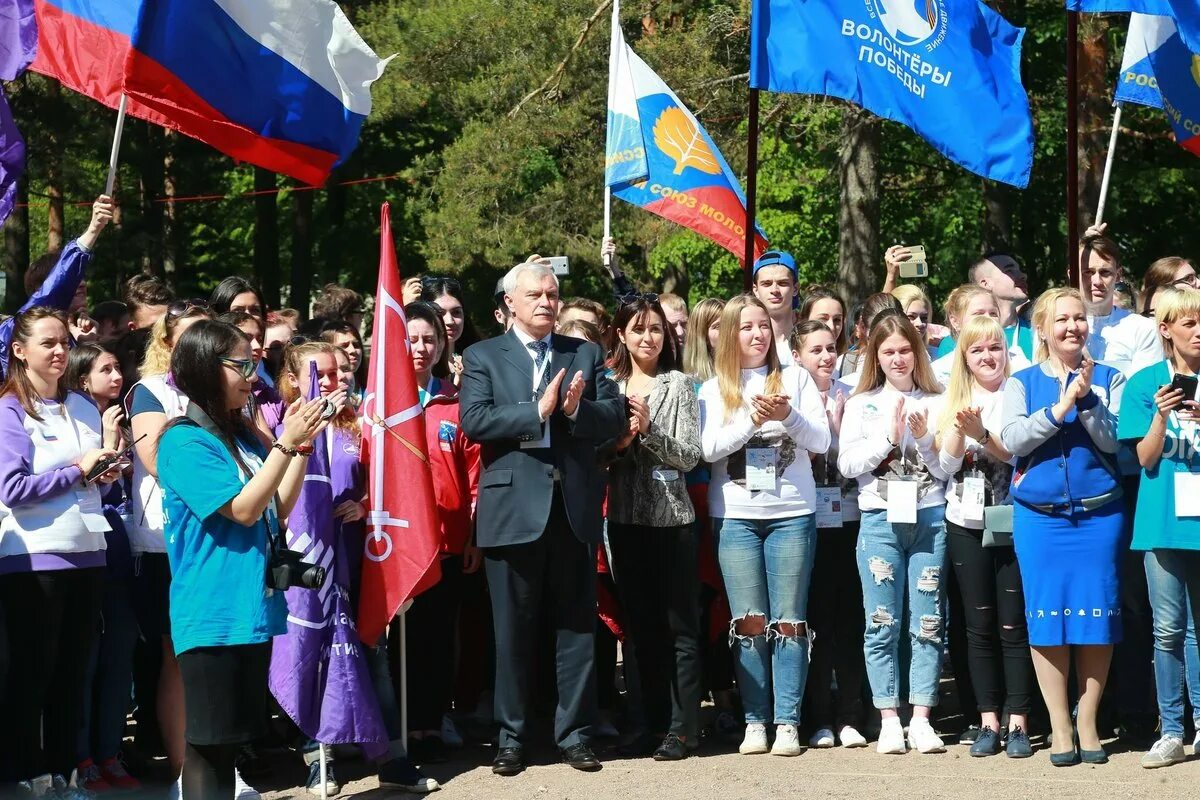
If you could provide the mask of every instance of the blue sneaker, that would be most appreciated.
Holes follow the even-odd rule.
[[[980,731],[974,742],[971,746],[969,752],[972,757],[982,757],[995,755],[999,753],[1001,748],[1000,743],[1000,738],[998,732],[988,727],[983,727]]]
[[[1006,752],[1007,757],[1012,758],[1027,758],[1033,755],[1032,747],[1027,734],[1020,726],[1015,726],[1009,731]]]

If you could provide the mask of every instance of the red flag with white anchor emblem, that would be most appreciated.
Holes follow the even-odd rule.
[[[386,202],[381,207],[380,263],[371,344],[370,366],[364,403],[362,461],[368,465],[368,514],[357,629],[364,644],[375,645],[402,604],[439,580],[440,533],[424,430],[423,410],[418,394],[402,301],[402,288],[390,226],[390,208]]]

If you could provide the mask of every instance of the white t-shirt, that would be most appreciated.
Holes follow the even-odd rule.
[[[793,366],[782,369],[782,393],[790,397],[791,410],[784,421],[769,421],[756,428],[750,414],[749,398],[765,391],[768,368],[741,371],[743,405],[727,415],[716,377],[706,382],[700,388],[701,441],[704,458],[713,464],[708,496],[711,516],[718,518],[759,519],[782,519],[815,513],[816,502],[815,483],[808,453],[826,453],[831,439],[824,405],[819,391],[806,370]],[[776,491],[750,491],[745,486],[747,448],[770,448],[775,451]]]
[[[776,349],[781,367],[793,366],[795,362],[788,337],[776,339]]]
[[[1111,314],[1107,316],[1089,316],[1089,336],[1087,342],[1088,353],[1092,359],[1117,369],[1128,378],[1145,367],[1161,362],[1165,357],[1157,325],[1152,319],[1135,314],[1125,309],[1114,306]]]
[[[964,455],[954,459],[943,452],[939,453],[942,468],[949,476],[946,491],[946,519],[962,527],[975,530],[983,530],[983,521],[965,519],[961,499],[962,489],[958,474],[969,456],[974,465],[987,478],[992,489],[991,495],[984,500],[987,505],[1000,505],[1007,499],[1012,465],[1015,461],[1015,456],[1010,464],[1000,464],[990,457],[984,455],[984,446],[971,437],[966,437]],[[1003,427],[1003,412],[1004,384],[995,392],[989,392],[977,386],[973,390],[973,404],[982,408],[982,421],[991,438],[998,441]]]
[[[945,503],[944,486],[948,476],[941,467],[934,444],[934,430],[942,405],[942,395],[927,395],[919,389],[903,393],[886,385],[873,391],[854,395],[847,401],[842,420],[838,466],[843,476],[857,480],[859,488],[859,506],[862,511],[886,510],[886,476],[874,475],[881,468],[890,474],[903,468],[916,474],[919,482],[918,508],[934,507]],[[916,440],[906,425],[903,429],[900,443],[903,453],[903,463],[887,440],[897,403],[902,401],[910,412],[920,407],[926,411],[928,422],[926,436]]]

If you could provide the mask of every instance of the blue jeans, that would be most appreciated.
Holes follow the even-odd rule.
[[[772,691],[775,724],[798,724],[809,664],[809,634],[785,636],[780,631],[780,624],[806,625],[807,600],[816,543],[815,517],[808,515],[784,519],[762,520],[713,518],[719,561],[732,616],[730,642],[735,651],[735,667],[747,723],[768,723]],[[762,617],[766,623],[765,633],[757,635],[736,634],[735,623],[747,617]]]
[[[1145,567],[1153,616],[1155,681],[1163,736],[1183,737],[1183,728],[1186,628],[1195,626],[1195,618],[1189,620],[1188,606],[1200,607],[1200,551],[1163,549],[1145,552]]]
[[[935,706],[938,701],[938,681],[944,648],[943,591],[941,576],[945,563],[946,538],[943,506],[919,509],[916,523],[888,523],[885,511],[863,511],[857,549],[858,564],[866,615],[864,650],[868,678],[875,707],[879,709],[898,709],[901,704],[902,654],[900,625],[906,621],[911,643],[911,658],[908,668],[909,703],[916,706]]]
[[[1200,732],[1200,651],[1197,644],[1197,624],[1193,604],[1189,602],[1184,651],[1184,657],[1186,668],[1186,678],[1187,688],[1194,715],[1194,728]]]
[[[134,651],[139,635],[139,631],[132,600],[130,581],[109,578],[106,582],[102,603],[100,636],[89,657],[82,695],[81,722],[77,742],[78,761],[93,758],[97,763],[118,756],[130,703]]]

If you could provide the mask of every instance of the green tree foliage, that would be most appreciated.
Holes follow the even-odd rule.
[[[332,280],[369,293],[375,286],[379,202],[390,199],[402,271],[458,272],[469,288],[473,318],[489,331],[492,286],[507,267],[531,253],[570,255],[572,270],[563,291],[605,299],[607,280],[599,263],[609,10],[598,0],[364,0],[346,8],[363,36],[382,55],[397,54],[374,90],[375,107],[356,152],[315,196],[314,288]],[[745,175],[748,44],[749,0],[627,0],[621,11],[626,39],[696,113],[737,173]],[[806,282],[832,281],[837,266],[838,149],[842,104],[817,97],[762,95],[758,217],[773,245],[795,252]],[[1002,191],[994,209],[1011,231],[1011,247],[1032,273],[1034,289],[1062,280],[1065,269],[1065,19],[1060,0],[1007,0],[996,3],[1014,23],[1028,26],[1023,62],[1038,137],[1034,172],[1028,191]],[[989,235],[984,182],[943,159],[911,131],[890,123],[883,129],[881,243],[924,244],[931,257],[930,288],[937,298],[963,279],[966,267],[985,250]],[[1107,215],[1135,276],[1159,255],[1200,255],[1200,231],[1190,218],[1200,201],[1200,162],[1175,145],[1160,111],[1131,107],[1126,114]],[[171,153],[178,195],[217,194],[224,199],[177,204],[178,262],[172,278],[181,294],[203,293],[228,273],[253,274],[253,171],[194,141],[176,136]],[[114,113],[67,91],[51,103],[44,78],[28,76],[8,87],[19,124],[29,141],[30,249],[35,257],[46,244],[47,157],[56,146],[62,153],[64,194],[68,237],[86,225],[87,205],[103,184]],[[736,292],[742,283],[738,259],[691,232],[615,200],[612,223],[626,270],[639,285],[685,291],[692,299]],[[120,226],[104,237],[91,281],[92,297],[113,296],[120,280],[141,269],[158,270],[162,263],[161,222],[150,207],[163,196],[164,137],[133,121],[122,151]],[[285,301],[294,192],[284,189],[277,198]],[[1124,36],[1125,18],[1110,19],[1109,74],[1115,79]],[[340,181],[395,175],[387,181],[335,186]]]

